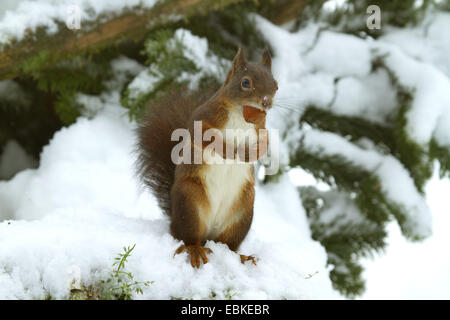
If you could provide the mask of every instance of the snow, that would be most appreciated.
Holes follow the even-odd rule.
[[[442,30],[450,30],[450,13],[439,13],[430,16],[422,25],[415,28],[396,29],[391,27],[380,40],[362,39],[355,36],[325,30],[318,24],[310,23],[305,27],[293,33],[273,25],[262,17],[255,16],[257,26],[274,49],[273,71],[279,82],[278,100],[282,106],[284,101],[289,101],[291,105],[296,105],[300,114],[308,104],[328,110],[339,115],[359,116],[376,123],[386,123],[387,117],[395,113],[398,107],[397,93],[386,70],[381,69],[371,73],[373,61],[381,57],[387,67],[402,88],[409,90],[414,94],[411,107],[407,114],[407,134],[411,140],[426,148],[427,144],[434,138],[442,146],[450,145],[450,96],[450,60],[448,53],[450,49],[449,37]]]
[[[136,99],[140,96],[138,95],[153,91],[156,85],[160,79],[161,75],[159,75],[158,71],[151,67],[148,69],[142,70],[139,75],[135,77],[128,87],[129,93],[129,98]]]
[[[278,76],[279,81],[287,81],[307,70],[305,65],[302,61],[301,56],[302,50],[306,50],[309,43],[313,41],[314,31],[317,29],[313,27],[307,28],[305,32],[296,34],[288,32],[280,28],[258,15],[252,15],[251,17],[264,36],[269,42],[273,49],[272,56],[278,58],[272,60],[272,72]],[[279,89],[283,87],[280,82],[279,83]],[[291,67],[295,65],[295,69]]]
[[[7,79],[9,80],[6,80],[0,81],[0,95],[1,97],[12,105],[14,103],[18,101],[25,102],[26,104],[26,95],[25,93],[19,85],[13,80]]]
[[[367,42],[355,36],[343,34],[339,34],[331,31],[323,31],[314,47],[305,55],[306,61],[310,68],[314,70],[326,72],[338,77],[351,76],[367,76],[371,69],[371,58],[370,47]]]
[[[450,126],[449,117],[450,109],[450,79],[433,65],[418,61],[405,55],[400,49],[391,45],[384,44],[380,44],[377,49],[380,55],[388,54],[384,60],[389,68],[394,72],[394,74],[401,85],[406,88],[412,90],[414,96],[410,110],[407,113],[407,128],[408,136],[414,141],[422,145],[428,143],[434,136],[441,145],[450,145],[450,134],[448,129]]]
[[[385,124],[388,117],[391,116],[397,105],[397,99],[395,91],[390,83],[387,71],[380,69],[364,77],[346,77],[339,80],[336,85],[336,96],[334,102],[329,109],[333,111],[335,114],[347,116],[358,116],[362,113],[365,118],[375,123]],[[383,98],[380,100],[380,93],[383,93]]]
[[[180,42],[185,49],[183,53],[185,57],[194,63],[196,67],[200,72],[197,72],[194,76],[183,72],[177,80],[180,82],[185,81],[189,81],[189,88],[193,90],[197,88],[201,79],[208,75],[217,78],[219,82],[224,82],[226,75],[226,71],[230,68],[231,64],[228,60],[219,58],[210,51],[208,47],[208,43],[207,39],[198,37],[194,35],[188,30],[180,28],[176,30],[174,37],[174,41]]]
[[[20,0],[3,0],[0,4],[0,19],[6,11],[9,10],[15,9],[16,7],[20,2]]]
[[[127,267],[139,281],[155,281],[135,299],[210,298],[213,291],[219,299],[232,293],[234,299],[282,299],[341,298],[332,288],[328,273],[326,252],[320,244],[312,240],[305,214],[296,190],[286,176],[277,185],[257,186],[253,226],[241,247],[241,253],[255,255],[259,260],[258,265],[241,264],[238,255],[230,251],[225,245],[211,242],[206,243],[214,252],[209,263],[196,270],[191,267],[185,254],[172,256],[180,243],[169,234],[169,219],[163,216],[152,195],[142,188],[134,174],[134,133],[135,123],[130,123],[124,110],[119,104],[119,88],[124,85],[127,73],[140,76],[146,69],[121,56],[112,63],[115,76],[108,85],[109,90],[99,96],[78,95],[78,100],[84,103],[87,109],[93,111],[89,118],[82,117],[74,124],[57,132],[41,153],[39,168],[22,171],[9,181],[0,183],[0,266],[0,299],[41,299],[47,296],[58,299],[68,298],[72,271],[80,270],[81,282],[85,285],[94,284],[107,277],[114,259],[124,246],[137,244]]]
[[[183,51],[183,57],[191,61],[194,65],[196,70],[194,73],[188,72],[183,72],[174,80],[180,83],[185,82],[189,89],[193,90],[197,89],[202,79],[209,76],[217,79],[218,82],[224,82],[226,73],[231,65],[230,61],[219,57],[212,52],[209,48],[207,39],[193,35],[189,30],[180,28],[175,31],[173,38],[166,42],[166,50],[169,52],[177,50],[181,47]],[[127,86],[128,93],[128,97],[131,101],[139,99],[143,95],[151,93],[157,86],[164,77],[158,69],[155,64],[151,64],[140,72]]]
[[[382,36],[380,40],[396,45],[402,49],[405,53],[419,61],[430,63],[450,77],[450,55],[447,53],[450,52],[450,39],[447,33],[442,31],[450,28],[450,13],[446,12],[437,12],[428,16],[419,26],[412,28],[405,28],[405,29],[389,27],[389,32]]]
[[[90,95],[79,93],[76,96],[77,102],[81,103],[84,107],[81,111],[82,115],[88,118],[92,118],[96,114],[105,107],[105,102],[110,102],[115,103],[118,98],[120,91],[130,78],[134,78],[133,82],[141,77],[137,76],[146,71],[145,67],[134,60],[121,55],[119,57],[111,61],[111,66],[114,76],[105,83],[106,91],[97,96],[98,95]]]
[[[174,251],[181,243],[169,235],[169,221],[160,211],[153,196],[142,188],[134,175],[134,126],[118,104],[118,96],[112,96],[92,119],[81,118],[74,124],[57,132],[42,152],[39,168],[22,171],[8,182],[0,182],[0,214],[4,221],[0,223],[0,299],[41,299],[49,295],[57,299],[67,298],[69,293],[70,271],[79,268],[82,282],[86,286],[105,278],[111,270],[113,259],[125,246],[137,244],[129,261],[128,268],[138,281],[155,281],[136,299],[209,298],[214,291],[219,299],[232,292],[234,299],[281,299],[340,298],[332,289],[328,274],[325,250],[319,243],[311,240],[308,224],[296,190],[287,177],[277,184],[257,188],[254,223],[240,250],[243,254],[253,254],[260,259],[258,265],[241,264],[238,255],[232,252],[223,244],[208,242],[207,246],[214,250],[209,263],[196,270],[191,267],[185,254],[173,256]]]
[[[450,88],[449,84],[450,72],[450,39],[444,30],[450,30],[450,13],[433,13],[419,27],[398,29],[384,26],[385,35],[377,40],[364,40],[328,31],[323,32],[320,25],[310,23],[304,28],[292,33],[272,25],[263,18],[256,19],[258,26],[273,49],[274,55],[274,74],[281,84],[275,108],[285,106],[298,111],[273,112],[269,117],[269,124],[278,127],[285,123],[285,134],[292,135],[285,142],[298,141],[300,136],[297,124],[292,124],[295,112],[301,115],[306,106],[311,105],[331,111],[339,115],[358,116],[373,122],[388,125],[388,118],[397,111],[397,92],[384,68],[368,74],[373,59],[387,53],[384,62],[401,86],[410,90],[414,98],[407,116],[407,133],[411,139],[426,148],[431,139],[436,139],[439,144],[448,146],[450,130]],[[365,263],[368,290],[364,298],[417,298],[449,298],[448,282],[449,256],[447,252],[449,222],[445,195],[450,189],[447,182],[437,182],[436,174],[433,182],[428,185],[426,199],[419,195],[406,170],[393,157],[385,157],[376,152],[371,144],[360,140],[356,145],[336,136],[309,131],[304,133],[310,147],[323,150],[329,154],[343,155],[351,162],[361,165],[374,172],[381,180],[383,190],[391,200],[407,206],[411,215],[411,223],[407,228],[422,236],[429,235],[432,229],[435,234],[421,243],[408,243],[401,234],[399,225],[393,222],[389,224],[389,245],[386,255],[377,256],[376,260]],[[313,185],[324,191],[329,190],[328,186],[317,181],[300,169],[291,170],[290,175],[296,184]],[[329,211],[329,219],[338,213]],[[431,209],[425,204],[425,200],[430,203]],[[434,214],[431,220],[430,210]]]
[[[353,231],[356,234],[363,225],[366,231],[373,231],[377,230],[378,226],[375,222],[369,220],[364,216],[351,198],[347,194],[334,190],[330,190],[321,193],[321,197],[323,197],[324,206],[319,215],[311,217],[309,218],[317,221],[312,222],[317,226],[318,225],[323,226],[321,230],[321,234],[320,236],[326,239],[334,235],[338,235],[342,232],[342,228],[346,228]],[[340,264],[334,267],[337,268],[341,268],[345,267],[344,264]]]
[[[8,1],[0,5],[0,43],[9,43],[11,39],[20,40],[25,36],[28,28],[33,32],[39,27],[47,27],[47,33],[52,34],[57,32],[59,28],[57,22],[65,23],[73,12],[69,9],[74,6],[78,8],[80,15],[81,28],[84,22],[96,20],[101,14],[111,14],[119,13],[127,9],[138,7],[151,8],[158,0],[130,0],[126,1],[118,0],[41,0],[22,0],[15,4]]]
[[[313,153],[319,153],[325,155],[338,155],[343,156],[345,160],[374,174],[379,178],[381,189],[385,196],[395,204],[403,207],[407,215],[406,220],[402,226],[405,230],[406,235],[421,238],[425,238],[431,234],[431,214],[425,201],[415,188],[414,183],[408,172],[397,159],[389,155],[383,155],[373,150],[365,150],[351,143],[344,138],[336,134],[328,132],[323,132],[315,129],[311,129],[304,132],[303,137],[304,148]]]
[[[114,78],[106,85],[109,91],[99,96],[78,95],[77,100],[86,106],[83,117],[71,126],[60,130],[43,150],[38,168],[23,170],[8,181],[0,181],[0,298],[8,299],[53,297],[58,299],[67,298],[69,293],[70,271],[79,268],[83,284],[94,284],[107,276],[114,258],[124,246],[137,244],[127,267],[139,281],[154,281],[139,298],[209,298],[213,291],[220,299],[231,291],[235,299],[281,299],[339,298],[329,281],[326,252],[319,243],[312,240],[305,214],[295,188],[285,175],[278,184],[257,186],[254,223],[240,251],[260,258],[258,266],[240,264],[237,255],[219,243],[206,244],[214,251],[209,263],[194,271],[184,254],[172,257],[180,242],[169,235],[169,219],[162,215],[153,196],[142,188],[133,174],[135,127],[119,104],[119,89],[132,77],[128,90],[132,99],[153,89],[160,76],[151,66],[147,68],[123,56],[113,62]],[[312,22],[294,33],[276,26],[260,16],[251,16],[273,50],[273,72],[279,84],[274,110],[269,113],[267,126],[283,130],[287,143],[280,146],[284,164],[290,147],[302,138],[309,151],[342,156],[350,162],[372,172],[379,178],[381,190],[391,202],[404,207],[407,214],[403,228],[407,235],[421,238],[429,236],[433,227],[438,236],[424,243],[422,257],[430,257],[426,252],[449,242],[444,234],[448,221],[440,216],[434,221],[424,198],[416,189],[406,169],[393,157],[378,153],[370,141],[363,140],[353,143],[337,135],[305,127],[300,130],[297,119],[309,105],[342,115],[362,117],[374,123],[389,124],[389,117],[398,110],[397,90],[392,84],[391,74],[402,88],[409,90],[414,96],[407,114],[407,136],[425,149],[433,138],[443,146],[450,146],[450,39],[443,30],[450,30],[450,13],[435,13],[418,27],[399,29],[388,27],[385,35],[375,41],[324,29],[321,24]],[[34,1],[26,0],[19,2],[2,2],[0,6],[0,44],[22,39],[28,29],[33,31],[39,26],[47,26],[47,33],[58,32],[57,21],[64,22],[67,17],[67,6],[74,4],[81,8],[81,23],[94,20],[102,13],[116,13],[138,5],[150,7],[157,1],[55,0]],[[176,81],[189,80],[191,88],[197,87],[199,79],[207,74],[222,77],[230,62],[211,54],[207,41],[179,28],[174,36],[185,48],[185,56],[196,64],[199,71],[195,75],[182,73]],[[0,158],[0,176],[6,172],[10,176],[20,168],[32,167],[21,147],[11,140]],[[369,288],[383,277],[403,256],[405,245],[393,249],[397,258],[387,261],[381,272],[369,274]],[[0,81],[0,94],[12,101],[25,95],[14,81]],[[351,203],[320,185],[340,206],[347,207],[348,216],[358,220],[357,210]],[[448,258],[434,260],[441,276],[449,268]],[[396,224],[391,224],[391,240],[399,242],[399,232]],[[387,69],[372,70],[373,62],[380,57]],[[323,219],[332,219],[339,213],[330,207]],[[24,163],[14,169],[10,159],[23,159]],[[432,276],[434,286],[439,286],[439,276]],[[377,293],[369,292],[369,297],[377,297]],[[443,210],[443,203],[433,210]]]
[[[425,188],[427,201],[433,213],[433,236],[419,243],[410,243],[403,238],[397,225],[393,223],[389,224],[387,229],[389,234],[387,239],[388,245],[385,252],[381,255],[377,255],[372,259],[363,259],[363,265],[365,269],[364,277],[367,281],[367,290],[361,299],[450,299],[450,254],[448,254],[448,245],[450,241],[450,235],[448,231],[450,224],[450,216],[448,212],[448,195],[450,191],[450,181],[446,179],[439,179],[437,167],[434,175]]]
[[[25,169],[37,166],[37,161],[25,151],[21,145],[17,141],[13,140],[10,140],[4,145],[3,150],[0,154],[0,179],[6,180],[11,178],[18,172]]]
[[[115,87],[121,87],[127,80],[126,76],[135,76],[141,72],[146,68],[134,60],[124,56],[120,56],[112,61],[111,66],[114,73],[115,77],[111,79],[108,87],[112,89]]]
[[[448,75],[448,38],[442,31],[450,28],[450,14],[439,13],[429,16],[424,24],[414,28],[397,29],[387,28],[386,35],[377,40],[369,38],[364,39],[354,36],[326,30],[318,23],[311,22],[294,33],[275,26],[262,17],[255,16],[256,25],[274,50],[273,72],[281,87],[274,102],[276,111],[269,114],[268,125],[283,128],[288,148],[295,148],[304,130],[305,143],[312,152],[322,151],[329,155],[339,155],[377,175],[380,181],[383,193],[393,202],[405,210],[407,221],[402,224],[403,231],[410,236],[422,238],[430,235],[432,222],[430,212],[423,197],[417,190],[407,170],[393,157],[380,154],[371,143],[364,141],[354,144],[334,134],[299,127],[296,120],[309,105],[341,115],[361,117],[371,122],[389,126],[399,107],[398,88],[410,91],[413,98],[406,114],[406,132],[408,138],[426,150],[433,139],[441,146],[450,146],[450,79]],[[380,58],[386,68],[373,69],[373,65]],[[393,86],[393,81],[397,82],[399,88]]]

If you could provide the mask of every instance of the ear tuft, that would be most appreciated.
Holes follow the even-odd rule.
[[[262,55],[261,64],[262,64],[268,67],[270,71],[272,65],[272,61],[270,53],[268,47],[266,47],[263,52]]]
[[[242,47],[240,46],[239,45],[238,51],[233,60],[233,65],[232,69],[235,70],[242,69],[244,68],[246,64],[246,60],[244,55],[244,51]]]

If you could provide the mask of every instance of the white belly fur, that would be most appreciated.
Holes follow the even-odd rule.
[[[237,221],[233,217],[238,218],[240,215],[229,215],[231,208],[237,200],[244,185],[249,181],[253,179],[252,175],[253,163],[246,163],[239,161],[227,160],[226,164],[210,164],[205,171],[205,183],[210,205],[210,212],[205,213],[206,233],[208,239],[214,239],[218,236],[230,225]],[[231,113],[228,121],[224,128],[223,133],[225,129],[254,129],[254,125],[246,122],[244,120],[241,112]],[[242,141],[242,137],[237,137],[237,141]],[[218,154],[212,157],[219,157]],[[206,155],[208,158],[212,155]]]
[[[230,225],[237,221],[233,217],[239,217],[230,213],[230,209],[238,198],[245,183],[251,179],[250,171],[252,164],[218,164],[216,165],[210,165],[206,172],[205,181],[207,187],[210,207],[210,211],[205,213],[206,233],[208,239],[214,239],[218,236]]]

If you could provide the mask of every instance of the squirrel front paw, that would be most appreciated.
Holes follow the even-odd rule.
[[[211,249],[200,245],[182,245],[175,251],[174,255],[181,253],[186,251],[189,254],[192,267],[197,268],[201,267],[200,266],[200,259],[203,259],[202,260],[205,265],[208,261],[207,254],[212,254],[213,252]]]

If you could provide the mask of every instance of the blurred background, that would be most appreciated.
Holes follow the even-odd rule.
[[[281,143],[279,158],[281,168],[276,175],[264,175],[265,161],[258,164],[259,190],[280,187],[268,197],[276,204],[285,187],[284,176],[288,176],[296,191],[288,200],[299,204],[296,214],[305,218],[306,237],[321,244],[325,261],[322,272],[339,297],[377,299],[450,299],[449,208],[450,134],[450,0],[426,0],[379,1],[371,0],[155,0],[109,1],[3,0],[0,6],[0,226],[12,221],[40,219],[57,209],[74,208],[74,201],[109,205],[115,210],[135,205],[135,201],[119,202],[121,192],[107,196],[103,186],[118,184],[130,174],[133,158],[122,145],[132,144],[132,130],[152,103],[172,89],[189,90],[194,94],[218,88],[224,79],[238,46],[243,46],[248,60],[258,60],[266,45],[273,56],[273,73],[280,87],[267,126],[279,130]],[[86,121],[100,121],[107,112],[117,114],[117,120],[74,133]],[[91,166],[100,157],[102,167],[110,169],[96,186],[93,175],[99,172]],[[117,148],[108,139],[117,143],[118,154],[103,153],[91,140],[111,149]],[[72,180],[81,173],[86,174],[84,182]],[[56,170],[65,164],[64,175]],[[318,293],[311,298],[329,298]],[[57,193],[67,187],[65,195]],[[4,293],[4,297],[20,297]]]

